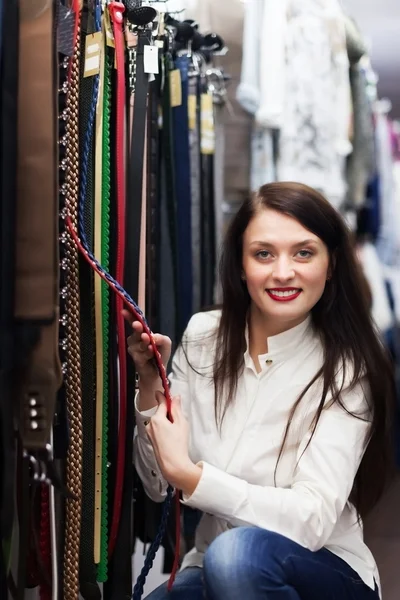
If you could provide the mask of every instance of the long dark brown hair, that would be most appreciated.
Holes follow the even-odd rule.
[[[328,396],[347,410],[341,400],[342,385],[338,384],[337,371],[351,365],[351,386],[356,385],[364,376],[368,384],[371,413],[371,424],[367,448],[356,476],[351,499],[361,517],[365,516],[379,500],[391,476],[393,460],[392,433],[392,419],[395,394],[393,368],[371,318],[368,296],[365,292],[365,282],[355,256],[350,233],[343,219],[324,197],[309,187],[295,183],[272,183],[264,186],[244,203],[232,220],[225,237],[220,266],[222,290],[222,312],[216,336],[216,358],[213,374],[215,394],[215,416],[220,425],[227,408],[234,398],[239,378],[243,371],[246,346],[245,333],[247,316],[251,300],[245,282],[241,279],[243,235],[251,219],[262,209],[272,209],[295,219],[324,242],[331,257],[331,277],[321,298],[312,310],[312,322],[321,339],[324,353],[323,366],[302,392],[294,405],[286,427],[277,465],[284,449],[293,416],[302,399],[313,384],[320,380],[323,386],[320,402],[313,423],[313,436]]]

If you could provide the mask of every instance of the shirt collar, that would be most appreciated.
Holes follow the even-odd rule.
[[[258,356],[261,367],[268,361],[274,362],[277,360],[284,360],[288,358],[299,351],[300,346],[309,338],[313,331],[311,315],[309,315],[302,323],[280,334],[268,338],[268,352]],[[246,326],[245,336],[246,340],[246,350],[244,356],[245,365],[253,367],[253,361],[249,353],[249,341],[248,326]]]

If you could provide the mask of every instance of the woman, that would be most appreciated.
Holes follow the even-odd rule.
[[[263,186],[236,214],[226,235],[221,264],[223,297],[222,310],[194,314],[172,361],[173,424],[166,419],[166,404],[152,360],[150,341],[137,321],[127,343],[140,378],[136,409],[137,422],[135,464],[148,494],[154,501],[163,501],[168,483],[182,491],[183,503],[204,513],[196,533],[196,547],[186,556],[170,595],[163,585],[147,597],[152,600],[222,600],[330,600],[371,600],[379,598],[379,579],[375,561],[363,540],[362,519],[381,497],[391,471],[390,425],[394,392],[391,366],[370,319],[367,300],[347,229],[339,215],[318,192],[295,183],[274,183]],[[155,336],[166,365],[172,344],[164,335]]]

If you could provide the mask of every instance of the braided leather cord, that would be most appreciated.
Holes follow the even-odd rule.
[[[79,272],[78,253],[71,239],[67,236],[66,245],[66,256],[68,261],[66,310],[68,318],[66,328],[68,343],[66,351],[68,370],[65,382],[70,431],[70,439],[66,467],[66,476],[68,489],[76,496],[76,500],[66,499],[66,524],[64,554],[64,600],[77,600],[79,595],[79,562],[81,511],[82,453],[82,402],[80,352],[79,287]],[[67,163],[66,184],[66,203],[71,221],[76,227],[79,189],[79,134],[78,130],[79,116],[80,30],[80,11],[76,12],[76,33],[73,57],[71,63],[67,106],[68,110],[66,159]]]
[[[141,600],[142,597],[147,576],[153,565],[156,554],[162,542],[166,528],[173,495],[173,490],[169,486],[167,498],[164,502],[162,514],[160,523],[157,535],[151,545],[149,549],[141,572],[137,579],[136,583],[133,590],[132,600]],[[170,579],[169,589],[173,583]]]
[[[102,280],[103,334],[103,430],[102,465],[102,492],[101,525],[101,547],[100,562],[98,566],[98,581],[103,582],[107,581],[108,565],[108,444],[108,414],[109,392],[108,366],[109,354],[109,326],[110,292],[107,284]],[[110,129],[111,117],[111,83],[113,59],[111,51],[105,45],[105,60],[103,90],[103,155],[102,162],[103,166],[102,177],[102,261],[105,269],[109,271],[110,257],[110,251],[109,247],[110,239],[110,205],[111,171]]]

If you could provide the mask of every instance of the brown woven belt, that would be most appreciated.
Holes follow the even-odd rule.
[[[66,327],[67,339],[66,355],[67,363],[67,371],[65,382],[68,414],[70,429],[70,439],[66,469],[67,486],[77,499],[66,501],[66,524],[64,558],[64,600],[77,600],[79,596],[79,563],[81,512],[82,450],[82,401],[80,351],[80,327],[79,308],[80,304],[79,285],[79,271],[78,252],[72,240],[68,235],[65,239],[66,258],[68,262],[66,307],[67,319]],[[77,219],[79,188],[79,141],[78,128],[79,106],[80,34],[80,15],[78,15],[77,31],[73,56],[71,61],[67,103],[68,118],[66,130],[67,134],[66,159],[66,205],[75,229],[77,226]]]

